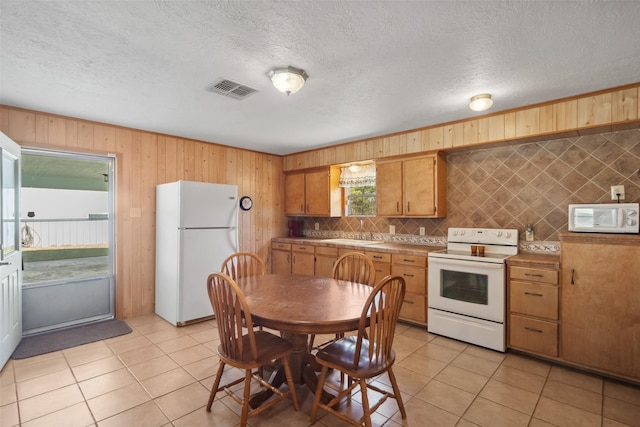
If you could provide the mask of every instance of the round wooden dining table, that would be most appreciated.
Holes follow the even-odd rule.
[[[309,363],[308,342],[308,334],[333,334],[357,330],[364,305],[372,290],[369,285],[323,277],[292,274],[269,274],[240,278],[237,281],[249,305],[253,323],[264,327],[281,331],[284,338],[294,344],[290,362],[295,383],[303,383],[303,372]]]

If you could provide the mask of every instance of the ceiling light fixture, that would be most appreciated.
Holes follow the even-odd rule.
[[[267,75],[271,80],[275,88],[281,92],[289,95],[297,92],[302,88],[309,76],[307,74],[304,70],[290,66],[285,67],[275,67],[269,70]]]
[[[474,111],[484,111],[489,109],[493,103],[491,94],[482,94],[471,97],[470,101],[469,108]]]

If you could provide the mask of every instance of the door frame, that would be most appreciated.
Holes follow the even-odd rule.
[[[116,314],[116,222],[115,216],[116,212],[116,154],[102,154],[54,150],[28,147],[23,147],[21,151],[24,154],[63,158],[70,159],[105,162],[107,164],[108,196],[108,257],[109,269],[107,278],[109,287],[108,294],[109,314],[102,314],[64,322],[53,325],[23,331],[24,335],[39,333],[49,330],[56,329],[115,318]],[[39,283],[27,287],[31,290],[49,285],[60,286],[66,283],[70,284],[91,281],[90,277],[66,281],[60,280]]]

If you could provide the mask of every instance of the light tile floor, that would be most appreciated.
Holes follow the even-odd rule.
[[[0,373],[0,426],[7,426],[186,426],[239,426],[239,406],[220,392],[209,414],[204,409],[218,361],[215,354],[218,336],[213,320],[177,329],[154,314],[127,320],[134,332],[123,336],[24,360],[10,360]],[[553,426],[640,426],[640,388],[627,384],[510,353],[503,354],[427,333],[424,329],[400,324],[394,344],[397,358],[394,371],[399,381],[408,415],[406,421],[401,419],[395,400],[386,401],[372,418],[375,426]],[[252,427],[284,426],[308,426],[313,395],[302,385],[297,389],[302,408],[298,413],[287,400],[249,420]],[[333,427],[346,425],[342,421],[321,411],[316,425]],[[359,396],[355,396],[351,403],[355,412],[359,410]],[[383,387],[389,381],[384,377],[379,380]]]

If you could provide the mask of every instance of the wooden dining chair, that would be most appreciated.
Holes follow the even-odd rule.
[[[338,258],[333,267],[331,276],[335,279],[360,283],[372,286],[375,284],[375,267],[372,260],[363,253],[351,251],[344,254]],[[343,337],[345,333],[337,333],[335,338],[318,345],[314,347],[315,335],[310,335],[309,340],[309,352],[323,347]]]
[[[395,398],[403,419],[407,416],[392,366],[395,360],[395,353],[392,348],[398,316],[404,299],[406,284],[401,276],[387,276],[375,286],[364,307],[360,319],[357,336],[347,336],[318,351],[315,360],[322,366],[311,413],[311,423],[315,422],[319,407],[354,425],[371,426],[371,416],[388,397]],[[335,397],[325,404],[320,400],[329,368],[338,370],[354,380]],[[339,402],[346,397],[350,398],[353,390],[360,385],[362,403],[364,414],[360,420],[351,419],[344,413],[339,411]],[[386,372],[392,385],[392,392],[375,386],[370,380]],[[371,389],[381,395],[380,399],[371,407],[366,389]]]
[[[244,296],[235,281],[224,273],[213,273],[208,276],[207,283],[208,294],[216,317],[220,342],[217,351],[219,359],[219,365],[206,409],[210,411],[217,392],[223,390],[238,403],[242,405],[240,426],[246,426],[248,418],[257,415],[266,409],[291,396],[295,410],[300,410],[289,362],[289,358],[293,347],[290,342],[266,331],[255,331],[250,327],[243,336],[242,319],[245,318],[250,325],[252,320],[250,309]],[[284,392],[265,381],[255,370],[278,359],[284,367],[288,390]],[[251,409],[249,403],[252,380],[269,389],[274,393],[274,397],[256,408]],[[224,385],[220,384],[226,364],[245,371],[245,375]],[[242,397],[238,396],[231,387],[244,381]]]
[[[235,281],[240,278],[257,275],[262,275],[266,274],[266,266],[262,259],[253,253],[247,252],[239,252],[231,255],[224,260],[221,267],[221,272],[228,275],[230,277]],[[258,326],[261,331],[263,326]],[[246,321],[243,325],[246,327]],[[255,327],[258,325],[252,325]]]
[[[266,274],[266,266],[262,259],[253,253],[247,252],[239,252],[231,255],[223,261],[221,269],[222,273],[226,274],[234,280],[243,277]]]

